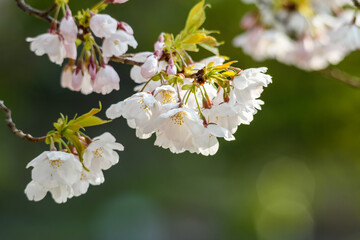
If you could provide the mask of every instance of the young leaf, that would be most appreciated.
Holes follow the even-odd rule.
[[[77,118],[70,121],[69,121],[68,125],[68,129],[75,131],[77,131],[82,128],[93,126],[100,125],[110,122],[111,121],[106,121],[94,116],[96,114],[101,111],[101,104],[99,101],[99,109],[95,108],[93,109],[89,112]]]
[[[196,30],[204,23],[206,18],[204,8],[205,10],[206,5],[203,4],[205,4],[205,0],[203,0],[200,2],[192,8],[187,19],[185,27],[184,32],[189,33],[190,33]]]

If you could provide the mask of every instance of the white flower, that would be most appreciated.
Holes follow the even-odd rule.
[[[298,67],[308,71],[315,71],[323,69],[329,66],[329,64],[337,64],[345,57],[346,53],[346,48],[345,48],[339,44],[332,42],[329,36],[325,35],[321,37],[316,39],[309,36],[305,36],[296,43],[291,59],[292,64]]]
[[[31,43],[30,46],[31,51],[33,51],[37,56],[41,56],[45,54],[49,56],[50,61],[60,65],[62,64],[64,59],[66,56],[66,50],[64,45],[60,38],[60,36],[56,34],[46,33],[41,35],[40,35],[35,38],[27,38],[26,41]]]
[[[253,84],[260,85],[265,87],[272,82],[272,79],[270,75],[264,74],[268,71],[266,67],[261,67],[263,68],[253,68],[247,69],[242,71],[239,76],[236,76],[233,80],[233,84],[235,88],[240,90],[244,89]]]
[[[128,44],[129,45],[134,48],[138,47],[137,46],[137,43],[134,37],[131,35],[122,30],[118,30],[117,32],[113,34],[108,38],[105,39],[103,45],[103,56],[108,57],[117,56],[117,57],[122,55],[127,52],[128,48]]]
[[[115,19],[108,15],[104,14],[95,14],[97,15],[92,16],[90,20],[90,28],[94,35],[100,38],[107,38],[111,37],[111,35],[115,33],[117,29],[117,22]]]
[[[33,167],[32,174],[32,181],[25,190],[25,192],[30,200],[40,201],[45,196],[44,192],[50,191],[55,201],[59,203],[66,202],[67,198],[71,198],[73,194],[71,186],[79,180],[80,178],[82,170],[82,165],[78,159],[72,154],[56,151],[47,152],[43,152],[43,153],[31,161],[26,168]]]
[[[199,148],[199,152],[203,155],[207,156],[211,155],[215,155],[219,148],[219,143],[217,139],[217,137],[223,138],[228,141],[232,141],[236,138],[226,129],[219,126],[215,124],[210,124],[206,126],[204,134],[202,136],[198,136],[196,142],[197,147]]]
[[[60,30],[60,34],[64,37],[66,43],[75,43],[75,40],[76,42],[78,32],[78,28],[73,17],[69,16],[67,17],[65,17],[61,20],[59,30]]]
[[[282,62],[286,63],[289,58],[289,55],[293,49],[293,42],[288,36],[281,32],[276,30],[264,30],[261,28],[254,28],[245,33],[238,36],[233,40],[233,45],[236,47],[241,47],[245,53],[249,55],[258,61],[262,61],[268,58],[272,58]]]
[[[100,69],[97,73],[96,78],[93,85],[93,91],[97,93],[100,93],[104,95],[108,94],[114,90],[119,90],[120,88],[120,78],[112,66],[108,65],[104,65],[106,66],[100,68]]]
[[[113,150],[123,151],[124,147],[120,144],[115,142],[117,140],[109,133],[105,133],[100,136],[95,138],[89,145],[85,151],[83,164],[87,169],[82,171],[81,176],[78,181],[73,184],[72,187],[74,196],[79,196],[86,193],[90,185],[99,185],[103,183],[105,179],[102,171],[108,169],[112,166],[118,163],[119,159],[118,154]]]
[[[137,83],[143,83],[148,81],[148,79],[143,77],[141,73],[141,68],[142,67],[134,65],[136,66],[133,66],[130,72],[130,77]],[[145,62],[147,58],[148,57],[154,53],[148,52],[142,52],[137,54],[136,54],[130,59],[137,62]]]
[[[73,90],[72,86],[73,72],[74,71],[73,66],[65,66],[62,72],[61,79],[61,87],[66,88],[70,88],[68,89]]]
[[[194,110],[187,108],[176,108],[168,111],[162,114],[153,122],[153,126],[156,130],[156,138],[155,145],[162,147],[169,150],[174,153],[181,153],[185,151],[188,151],[192,153],[199,153],[200,149],[198,148],[197,143],[198,136],[203,136],[205,129],[202,121]]]
[[[84,166],[90,170],[90,174],[94,173],[95,178],[93,179],[92,184],[99,184],[103,182],[97,173],[102,170],[108,170],[112,166],[118,163],[119,159],[119,154],[113,150],[123,151],[124,147],[120,143],[116,143],[116,139],[109,133],[107,132],[95,138],[94,138],[85,151],[84,156]]]
[[[149,79],[151,78],[158,72],[159,62],[156,56],[153,54],[148,57],[145,62],[141,67],[141,73],[144,78]]]
[[[77,56],[77,48],[75,42],[74,43],[70,43],[64,42],[64,45],[66,52],[65,58],[67,58],[71,59],[76,60]]]
[[[360,23],[359,25],[355,24],[346,24],[341,26],[334,30],[332,34],[332,39],[346,48],[349,52],[354,51],[358,49],[360,49]]]
[[[225,102],[218,105],[214,105],[211,109],[204,109],[203,112],[205,118],[208,122],[209,123],[213,123],[224,128],[228,130],[233,134],[235,133],[238,127],[241,123],[246,123],[248,122],[248,118],[243,118],[241,114],[241,108],[238,104]]]
[[[128,121],[128,125],[132,128],[136,129],[136,134],[138,138],[144,139],[150,137],[154,131],[153,129],[146,131],[145,130],[148,126],[159,114],[160,108],[159,104],[156,100],[152,94],[141,92],[142,93],[137,93],[128,98],[123,101],[116,104],[111,105],[110,107],[106,112],[106,116],[111,119],[118,118],[122,116]]]

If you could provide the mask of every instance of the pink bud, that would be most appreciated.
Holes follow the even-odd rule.
[[[77,70],[75,71],[74,72],[72,77],[72,81],[71,86],[74,91],[79,91],[81,88],[84,75],[83,74],[82,70]]]
[[[177,69],[172,58],[169,60],[169,63],[166,69],[167,74],[170,75],[176,75],[177,73]]]
[[[118,29],[120,29],[124,31],[130,35],[133,35],[134,33],[134,32],[130,25],[125,22],[118,22]]]
[[[144,64],[141,67],[141,73],[144,78],[149,79],[151,78],[157,73],[158,69],[158,65],[159,63],[156,56],[154,55],[150,55],[146,60]]]
[[[121,4],[126,2],[129,0],[107,0],[107,2],[115,4]]]
[[[159,51],[162,52],[165,46],[165,44],[166,43],[162,42],[157,41],[156,43],[155,41],[154,47],[155,51]]]
[[[90,62],[88,66],[88,71],[91,77],[91,80],[94,81],[96,77],[97,69],[96,65],[94,61],[94,57],[92,56],[90,60]]]
[[[158,59],[160,59],[162,57],[163,53],[163,51],[158,50],[156,51],[155,51],[153,55]]]
[[[165,41],[164,34],[165,33],[161,33],[158,39],[159,42],[164,42]]]
[[[75,91],[79,91],[81,88],[83,80],[84,74],[82,70],[82,63],[80,60],[77,65],[76,69],[73,73],[72,78],[71,88]]]

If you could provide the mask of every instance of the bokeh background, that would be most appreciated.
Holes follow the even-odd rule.
[[[4,122],[0,126],[0,239],[110,239],[133,240],[239,240],[360,240],[360,90],[353,89],[335,80],[327,78],[318,73],[309,73],[271,61],[258,63],[231,46],[231,39],[240,33],[239,21],[243,14],[251,8],[238,0],[207,0],[213,7],[207,10],[206,28],[222,30],[218,38],[227,42],[221,49],[221,53],[237,60],[240,68],[267,66],[274,81],[265,91],[262,98],[266,103],[250,126],[241,126],[235,136],[237,140],[233,142],[221,141],[219,152],[211,158],[187,153],[176,155],[167,150],[153,146],[154,138],[140,141],[122,118],[107,125],[88,129],[88,135],[96,136],[106,131],[113,133],[126,150],[120,153],[120,163],[104,173],[106,180],[103,185],[89,188],[88,194],[69,200],[66,204],[58,205],[49,196],[37,203],[28,201],[23,191],[31,177],[30,170],[25,168],[27,163],[48,148],[44,143],[35,144],[24,141],[11,134]],[[13,117],[19,128],[36,136],[44,135],[58,118],[60,112],[72,117],[76,113],[84,113],[102,101],[104,108],[131,95],[134,84],[129,77],[130,66],[114,65],[121,77],[121,90],[106,96],[95,95],[85,96],[61,88],[59,83],[61,68],[49,62],[47,57],[37,57],[29,51],[29,44],[24,41],[27,36],[35,36],[46,31],[48,24],[27,15],[17,8],[15,2],[10,0],[0,0],[0,97],[13,111]],[[188,11],[198,1],[194,0],[131,0],[123,5],[110,7],[107,11],[119,20],[128,22],[133,28],[139,44],[137,51],[151,50],[160,32],[178,33],[183,27]],[[359,76],[360,53],[354,53],[338,66],[342,69]],[[71,0],[70,4],[74,11],[95,4],[94,0]],[[52,0],[27,0],[29,4],[39,8],[51,6]],[[196,58],[209,56],[206,51]]]

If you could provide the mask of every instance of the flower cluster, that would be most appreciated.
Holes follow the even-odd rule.
[[[66,118],[62,117],[58,122],[54,124],[56,131],[51,131],[47,136],[47,142],[51,145],[51,150],[44,152],[30,162],[26,168],[32,167],[32,180],[26,187],[25,192],[29,200],[41,201],[49,191],[54,199],[57,203],[63,203],[74,196],[79,196],[87,192],[89,185],[99,185],[104,182],[104,178],[103,171],[108,169],[119,161],[119,155],[113,150],[123,151],[124,147],[120,144],[115,142],[115,138],[109,133],[105,133],[98,137],[91,139],[79,130],[79,128],[107,123],[93,116],[96,113],[101,109],[95,109],[89,113],[68,122]],[[59,143],[59,150],[55,148],[55,143]],[[67,144],[61,137],[68,139]]]
[[[185,151],[206,155],[213,155],[217,152],[219,145],[217,138],[223,138],[229,141],[235,139],[233,135],[240,124],[250,124],[263,102],[259,98],[263,90],[271,81],[271,77],[264,73],[268,70],[264,68],[242,70],[232,66],[233,62],[224,63],[224,57],[214,56],[195,63],[186,51],[197,51],[197,45],[216,53],[218,44],[214,38],[208,35],[208,30],[198,30],[204,19],[204,1],[191,10],[185,29],[178,36],[174,38],[172,34],[161,34],[155,45],[155,53],[146,52],[135,55],[132,60],[145,62],[142,66],[134,66],[131,72],[132,79],[141,85],[136,88],[138,92],[125,100],[111,106],[106,113],[108,118],[113,119],[123,116],[127,121],[130,127],[136,129],[136,136],[142,139],[149,138],[152,134],[156,135],[155,145],[168,149],[174,153],[181,153]]]
[[[256,60],[261,61],[267,59],[275,59],[286,64],[291,64],[305,70],[311,71],[324,69],[331,64],[338,64],[346,55],[355,50],[360,48],[360,24],[358,18],[357,10],[353,3],[358,1],[344,0],[282,0],[278,1],[262,0],[243,0],[244,2],[257,4],[258,10],[247,14],[243,18],[240,26],[247,31],[240,35],[233,40],[234,46],[241,47],[245,53],[251,56]]]
[[[59,0],[55,17],[48,32],[35,38],[28,38],[27,41],[31,42],[30,48],[37,55],[42,55],[47,54],[52,62],[62,65],[64,59],[68,58],[69,62],[64,68],[61,79],[61,86],[74,91],[80,91],[84,94],[89,94],[93,92],[105,95],[120,88],[120,79],[118,73],[107,63],[111,57],[117,57],[127,52],[129,46],[136,48],[137,43],[133,35],[134,33],[132,29],[127,23],[118,21],[108,15],[98,13],[111,3],[118,4],[127,2],[123,0],[117,0],[101,2],[89,10],[81,10],[74,18],[66,0]],[[57,19],[61,10],[64,16],[58,25]],[[101,39],[103,43],[101,47],[96,42],[96,38]],[[82,44],[82,49],[78,57],[77,49]]]

